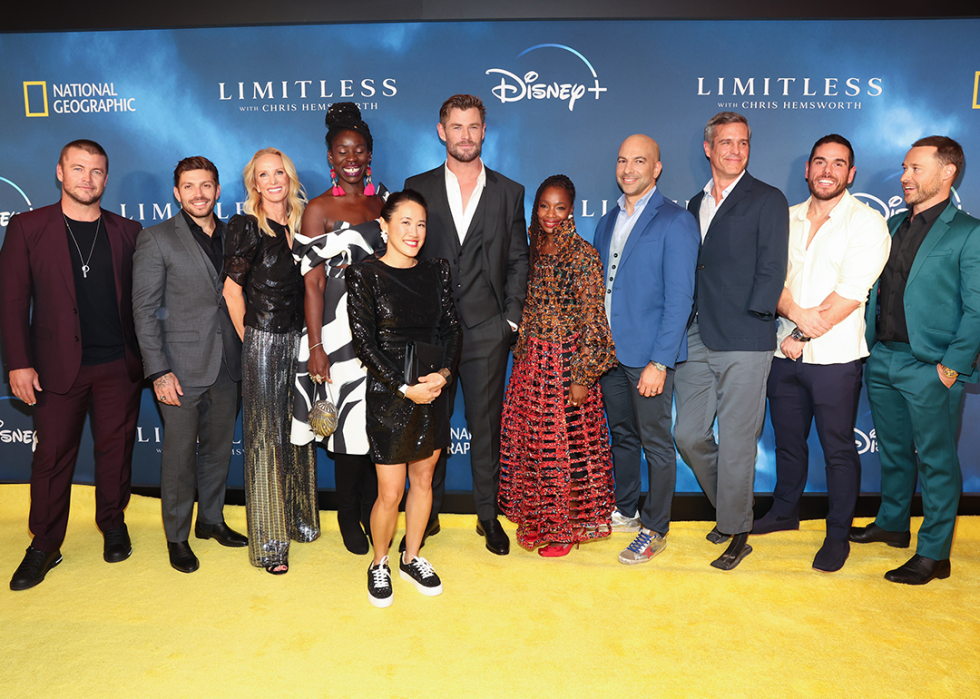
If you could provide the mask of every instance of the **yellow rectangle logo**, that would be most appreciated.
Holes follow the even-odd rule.
[[[26,81],[23,83],[25,106],[25,113],[27,117],[46,117],[49,115],[48,110],[48,101],[46,85],[46,81]],[[43,103],[43,111],[36,110]],[[32,112],[32,100],[36,109]],[[40,88],[40,95],[38,95],[38,88]]]
[[[980,71],[975,71],[975,79],[973,96],[973,100],[972,109],[980,109],[980,102],[978,102],[978,92],[980,92]]]

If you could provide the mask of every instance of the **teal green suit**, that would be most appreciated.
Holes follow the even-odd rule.
[[[875,523],[885,530],[897,532],[909,530],[910,508],[917,476],[921,484],[924,520],[918,533],[916,553],[929,559],[944,560],[949,556],[962,482],[956,447],[956,436],[963,404],[964,384],[978,381],[977,358],[980,351],[980,221],[949,205],[938,217],[914,257],[903,299],[910,344],[876,342],[877,283],[872,289],[867,307],[867,339],[871,352],[865,372],[880,456],[882,501]],[[959,372],[959,377],[950,390],[940,381],[936,366],[938,362]],[[904,212],[889,219],[889,229],[893,235],[905,218]]]

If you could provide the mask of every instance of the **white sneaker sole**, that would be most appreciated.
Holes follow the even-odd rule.
[[[370,590],[368,593],[369,601],[374,607],[379,608],[386,608],[391,606],[393,602],[393,595],[391,595],[386,598],[377,598],[371,595]]]
[[[426,596],[439,596],[443,591],[443,587],[441,583],[436,587],[427,587],[418,582],[409,574],[399,569],[399,573],[401,578],[410,582],[413,583],[417,590],[422,594]]]

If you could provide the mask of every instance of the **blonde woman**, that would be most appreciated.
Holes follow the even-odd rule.
[[[313,445],[299,446],[290,444],[289,433],[294,367],[303,321],[304,280],[291,252],[294,231],[298,231],[307,199],[292,161],[278,149],[268,148],[258,151],[243,170],[247,198],[243,215],[233,215],[228,224],[225,248],[225,272],[224,295],[232,321],[243,340],[242,380],[245,489],[250,562],[277,576],[288,572],[289,539],[309,543],[320,534],[316,492],[316,459]]]

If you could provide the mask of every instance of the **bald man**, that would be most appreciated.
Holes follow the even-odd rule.
[[[618,557],[623,564],[639,564],[649,560],[665,548],[676,476],[676,459],[671,434],[671,409],[674,366],[687,358],[686,326],[693,306],[695,267],[701,238],[693,215],[662,195],[656,184],[662,170],[659,145],[646,135],[632,135],[623,142],[618,153],[616,176],[622,194],[617,205],[599,221],[593,240],[604,265],[605,308],[620,363],[600,379],[611,434],[616,486],[616,509],[613,513],[613,531],[636,533],[633,541]],[[642,513],[638,511],[641,482],[641,448],[646,455],[650,488]]]

